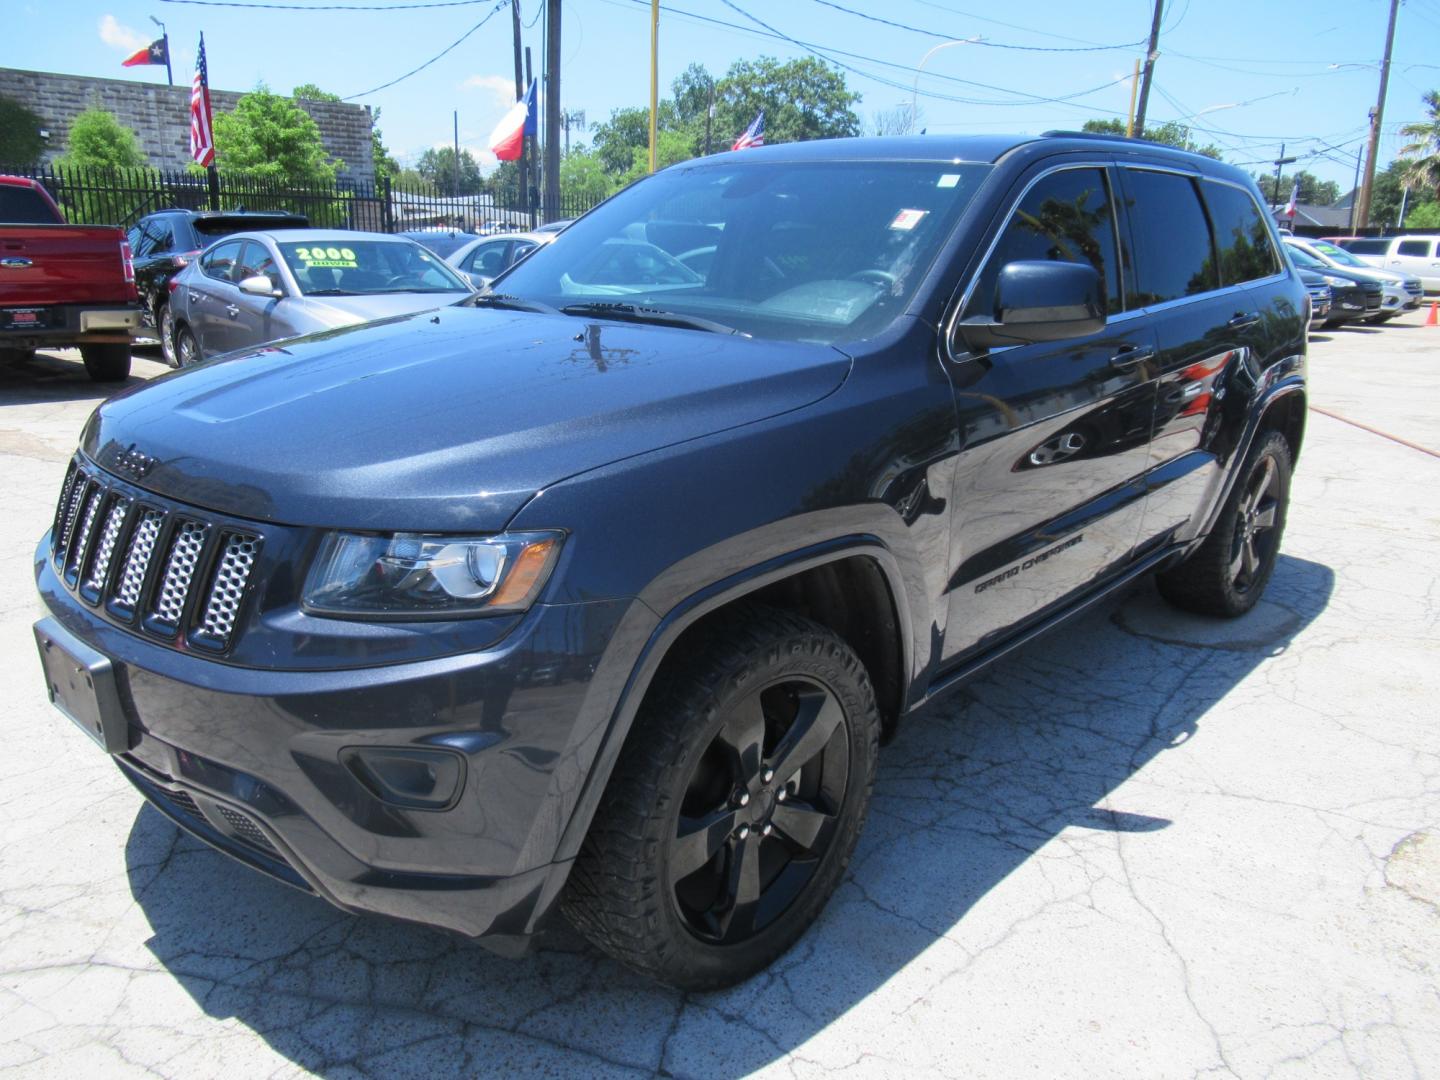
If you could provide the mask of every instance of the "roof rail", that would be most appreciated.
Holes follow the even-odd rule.
[[[1043,132],[1041,137],[1057,137],[1126,142],[1131,143],[1142,143],[1149,147],[1161,146],[1171,149],[1181,149],[1137,136],[1130,136],[1099,132],[1093,132],[1055,129]]]

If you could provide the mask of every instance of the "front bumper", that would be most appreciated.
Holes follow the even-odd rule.
[[[610,674],[628,668],[609,650],[632,601],[536,606],[497,646],[473,654],[339,671],[282,671],[239,667],[157,644],[97,618],[54,575],[47,537],[35,555],[37,585],[50,612],[45,632],[76,654],[101,653],[112,665],[125,726],[116,763],[148,800],[185,830],[254,868],[352,911],[383,914],[480,938],[499,952],[519,952],[550,910],[570,867],[560,846],[625,680]],[[400,805],[355,764],[356,754],[389,748],[453,755],[463,763],[456,798],[441,810]]]

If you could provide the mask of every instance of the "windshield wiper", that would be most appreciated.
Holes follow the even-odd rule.
[[[306,296],[351,296],[359,294],[352,291],[340,289],[321,289],[317,290],[311,290],[303,294]]]
[[[679,327],[732,335],[749,336],[742,331],[722,323],[696,316],[666,310],[616,302],[592,302],[567,305],[559,310],[568,315],[592,315],[615,320]]]
[[[544,303],[509,294],[495,293],[483,293],[472,296],[468,302],[475,306],[483,306],[548,314],[559,314],[556,308]]]

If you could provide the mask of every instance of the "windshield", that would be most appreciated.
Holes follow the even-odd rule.
[[[747,163],[726,162],[675,167],[629,188],[568,228],[554,243],[533,253],[496,284],[499,292],[592,317],[604,315],[587,305],[611,303],[698,317],[759,337],[831,343],[875,333],[905,308],[957,220],[990,170],[988,165],[899,162]]]
[[[1325,270],[1328,266],[1301,248],[1291,245],[1287,245],[1288,252],[1292,260],[1296,265],[1311,269]]]
[[[367,295],[397,293],[432,293],[472,291],[439,257],[410,241],[391,241],[347,239],[343,241],[285,241],[277,245],[304,295]]]
[[[1335,245],[1322,241],[1311,244],[1315,249],[1335,263],[1346,266],[1374,269],[1345,250]]]

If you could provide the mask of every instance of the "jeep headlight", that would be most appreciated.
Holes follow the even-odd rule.
[[[409,533],[373,536],[332,531],[324,538],[302,591],[305,610],[318,615],[364,618],[447,618],[528,610],[542,589],[557,559],[563,536],[557,533],[511,533],[481,537]]]

